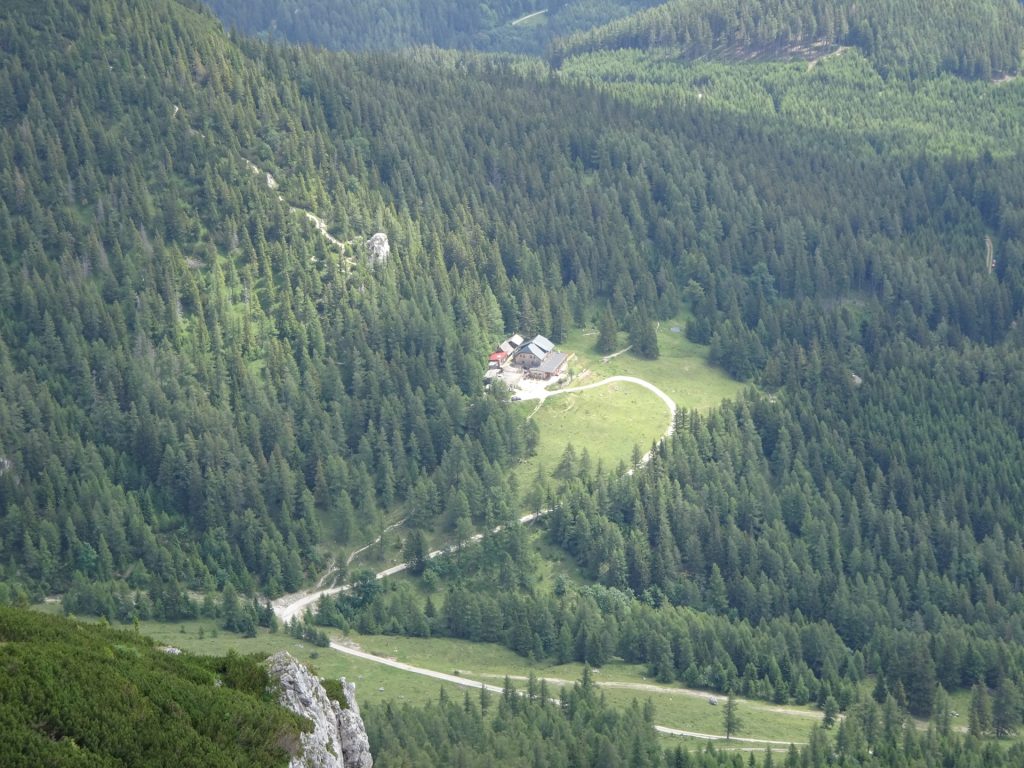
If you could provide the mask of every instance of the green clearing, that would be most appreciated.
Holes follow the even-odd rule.
[[[538,424],[540,436],[536,454],[520,463],[515,470],[523,497],[528,497],[540,470],[546,480],[551,480],[567,446],[572,445],[580,456],[585,448],[595,465],[600,461],[606,469],[613,469],[620,461],[629,462],[635,445],[644,453],[664,434],[669,422],[669,413],[664,403],[654,394],[636,384],[624,382],[614,382],[596,389],[550,397],[538,409],[537,402],[526,401],[520,407],[536,411],[532,417]]]
[[[536,455],[520,463],[515,471],[525,499],[540,472],[548,481],[569,444],[579,453],[586,449],[594,463],[602,461],[606,469],[612,469],[621,461],[628,463],[636,445],[644,453],[664,434],[668,425],[668,410],[656,395],[635,384],[617,382],[595,389],[551,397],[538,408],[536,402],[526,401],[518,406],[536,421],[540,430],[540,438]],[[708,348],[688,341],[683,333],[686,317],[680,316],[659,324],[657,331],[660,356],[657,360],[644,360],[628,352],[607,359],[594,351],[597,334],[591,329],[577,329],[569,333],[560,350],[576,353],[570,369],[573,378],[566,387],[586,386],[616,375],[637,377],[648,381],[666,393],[680,408],[706,410],[740,394],[744,386],[707,362]],[[619,350],[629,346],[626,334],[619,333]]]
[[[161,644],[173,646],[192,653],[208,655],[225,655],[231,648],[241,654],[260,654],[269,655],[280,650],[286,650],[322,677],[335,679],[343,676],[356,684],[359,704],[399,700],[420,703],[436,700],[441,687],[445,687],[453,696],[458,687],[437,680],[345,655],[328,648],[319,648],[307,642],[296,639],[283,632],[272,633],[261,628],[255,638],[247,638],[218,628],[219,621],[210,619],[170,623],[144,621],[139,624],[140,632]]]
[[[617,707],[627,706],[632,699],[650,697],[655,705],[655,720],[657,724],[689,731],[717,734],[724,732],[722,709],[725,697],[718,696],[718,706],[711,706],[706,697],[697,697],[684,693],[674,693],[666,686],[663,693],[642,693],[637,691],[604,687],[603,693],[607,701]],[[786,707],[781,711],[764,702],[738,700],[737,711],[741,721],[740,731],[734,735],[747,739],[763,739],[772,741],[807,743],[812,724],[821,720],[821,713],[800,707]]]
[[[378,635],[361,635],[353,633],[346,637],[369,653],[389,657],[408,664],[499,685],[507,673],[519,689],[525,688],[525,680],[530,674],[549,680],[549,688],[554,695],[562,685],[569,685],[582,677],[583,665],[578,663],[558,665],[530,661],[501,646],[442,638],[412,638]],[[594,678],[608,701],[619,707],[629,706],[632,701],[651,698],[655,706],[655,723],[678,729],[715,734],[722,732],[722,707],[725,694],[700,692],[648,681],[645,666],[615,662],[593,671]],[[777,707],[765,702],[738,699],[738,711],[742,720],[741,737],[774,741],[806,742],[811,725],[821,719],[821,713],[811,707],[792,705]],[[711,706],[708,702],[710,695],[718,698],[719,706]]]
[[[722,370],[708,363],[708,347],[689,342],[684,335],[686,316],[682,315],[657,325],[657,336],[660,355],[657,360],[644,360],[628,352],[604,362],[604,358],[593,349],[598,338],[594,329],[576,329],[570,332],[560,349],[575,352],[577,356],[572,366],[577,375],[584,371],[590,371],[587,376],[574,382],[568,386],[582,385],[616,375],[634,376],[649,381],[670,396],[680,408],[702,410],[713,408],[726,399],[734,399],[743,389],[745,385],[732,379]],[[628,347],[628,338],[620,332],[618,350]]]
[[[138,630],[158,642],[196,654],[223,655],[232,649],[241,654],[267,655],[285,649],[324,678],[345,677],[356,684],[360,703],[395,701],[422,703],[436,700],[442,686],[453,696],[461,695],[457,686],[349,656],[296,639],[282,632],[271,633],[262,628],[253,639],[219,629],[217,620],[207,619],[172,623],[141,621]],[[581,678],[584,665],[575,663],[561,665],[529,661],[498,645],[443,638],[413,638],[352,633],[344,637],[367,652],[436,671],[450,673],[499,686],[507,673],[518,689],[525,689],[525,679],[531,674],[548,680],[553,696],[564,685],[570,685]],[[647,680],[645,666],[614,662],[592,672],[607,701],[618,707],[627,707],[635,700],[653,699],[658,725],[713,734],[721,732],[723,694],[692,691]],[[791,705],[779,708],[767,703],[740,699],[738,704],[743,727],[738,735],[744,738],[804,742],[811,726],[821,716],[814,708]],[[712,695],[718,696],[719,706],[710,706],[707,699]],[[666,745],[679,744],[679,737],[666,737]],[[699,740],[681,739],[687,743],[702,744]]]
[[[549,398],[539,408],[536,400],[513,404],[536,421],[541,432],[536,454],[514,468],[523,500],[528,499],[539,472],[549,482],[568,445],[573,445],[579,455],[586,448],[595,466],[599,460],[609,470],[631,459],[635,446],[645,454],[652,444],[663,436],[668,425],[668,410],[659,398],[636,384],[617,382],[596,389]],[[683,332],[687,317],[684,313],[657,326],[660,355],[658,360],[644,360],[626,352],[607,361],[593,349],[598,337],[593,329],[574,329],[558,348],[576,355],[569,368],[575,379],[565,386],[584,386],[617,375],[637,377],[649,381],[672,398],[680,408],[707,410],[738,396],[745,386],[707,362],[708,348],[688,341]],[[360,555],[349,570],[379,570],[401,561],[402,528],[386,534],[383,547],[373,547]],[[426,537],[432,549],[450,543],[450,533],[429,530]],[[618,350],[629,346],[626,334],[620,332]],[[398,511],[387,516],[386,525],[401,519]],[[332,531],[333,522],[323,519],[324,530]],[[553,553],[549,551],[541,556],[549,560]],[[556,563],[554,570],[561,573],[564,569]],[[353,543],[352,548],[361,547],[363,543]]]

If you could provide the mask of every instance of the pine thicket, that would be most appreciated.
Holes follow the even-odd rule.
[[[280,766],[289,758],[284,745],[296,743],[302,731],[311,729],[309,722],[277,705],[267,672],[259,660],[231,654],[225,657],[197,657],[168,654],[140,635],[0,606],[0,669],[5,677],[0,688],[0,753],[9,768],[141,765],[220,766]]]
[[[690,60],[712,55],[742,61],[760,57],[802,57],[824,46],[826,51],[839,44],[860,48],[883,75],[910,78],[929,78],[945,71],[966,77],[987,79],[1020,70],[1021,42],[1024,37],[1024,12],[1014,0],[973,0],[966,2],[911,0],[826,1],[774,0],[761,2],[672,0],[621,19],[554,41],[549,52],[555,64],[576,54],[597,50],[672,48]]]
[[[536,436],[480,382],[485,351],[505,332],[535,333],[594,322],[648,339],[651,324],[688,308],[690,340],[710,344],[713,361],[762,389],[710,414],[685,413],[646,471],[603,476],[565,462],[548,533],[600,585],[539,598],[514,557],[495,559],[508,593],[497,596],[456,583],[430,618],[408,596],[371,585],[320,612],[332,622],[505,641],[521,653],[600,662],[616,654],[650,665],[655,675],[772,698],[849,704],[860,676],[875,673],[879,698],[926,715],[938,690],[972,686],[1010,701],[1021,680],[1021,429],[1024,169],[1016,151],[893,149],[886,136],[802,122],[780,109],[751,116],[633,92],[629,99],[581,79],[561,79],[537,64],[432,51],[357,56],[288,48],[223,36],[213,18],[168,0],[143,4],[52,2],[5,4],[0,21],[0,535],[3,598],[68,589],[70,606],[128,619],[137,612],[176,618],[196,612],[189,589],[281,592],[297,587],[321,562],[323,547],[375,532],[385,510],[404,507],[417,527],[436,525],[459,535],[512,517],[505,472]],[[359,242],[379,229],[390,233],[395,255],[376,269],[362,262]],[[334,247],[293,207],[317,212],[346,249]],[[467,546],[451,569],[473,569],[474,549]],[[990,272],[982,259],[988,235],[999,258]],[[1007,143],[1017,124],[993,107]],[[518,554],[522,542],[512,535],[493,543]],[[911,113],[910,98],[890,104],[895,116]],[[813,83],[828,86],[834,74],[821,65]],[[247,162],[275,175],[276,191]]]
[[[386,50],[427,45],[449,48],[540,53],[552,38],[604,23],[657,3],[657,0],[502,0],[292,0],[255,0],[246,4],[235,0],[209,0],[208,4],[229,27],[252,35],[315,45],[338,50]],[[541,16],[532,23],[513,24],[518,19],[539,11]]]
[[[222,36],[213,20],[174,3],[56,3],[6,6],[0,24],[3,42],[0,229],[2,312],[0,443],[3,447],[1,536],[6,579],[35,591],[68,590],[75,574],[103,584],[89,609],[126,619],[139,610],[170,618],[193,614],[183,589],[217,588],[230,580],[246,592],[258,586],[271,594],[297,588],[322,559],[321,540],[343,544],[415,492],[428,519],[440,512],[439,491],[460,483],[472,496],[476,521],[490,523],[508,515],[498,495],[474,490],[503,488],[502,467],[526,451],[528,429],[481,387],[483,353],[516,320],[514,298],[505,292],[507,321],[491,288],[461,260],[487,243],[478,229],[464,237],[445,234],[434,216],[415,224],[407,210],[383,202],[378,168],[353,149],[358,132],[334,92],[322,99],[286,71],[306,67],[287,51],[254,46],[244,52]],[[362,260],[362,240],[382,227],[391,231],[396,257],[375,271]],[[348,243],[344,252],[330,245],[293,206],[321,213]],[[280,195],[249,169],[255,162],[281,177]],[[551,320],[546,294],[535,298],[538,326]],[[491,259],[493,276],[508,283],[503,264]]]

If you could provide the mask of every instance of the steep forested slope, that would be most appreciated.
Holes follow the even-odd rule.
[[[658,0],[492,0],[485,2],[471,0],[260,0],[245,3],[239,0],[208,0],[208,4],[228,27],[251,34],[342,50],[386,50],[425,45],[483,50],[540,53],[553,37],[591,28],[653,4]]]
[[[325,549],[378,526],[386,509],[405,508],[413,526],[485,525],[512,515],[504,467],[528,450],[532,434],[479,381],[484,351],[504,331],[543,332],[555,338],[607,307],[620,318],[672,318],[685,302],[693,315],[686,332],[731,373],[771,391],[707,417],[687,414],[649,471],[612,479],[566,468],[566,488],[551,491],[552,534],[601,585],[557,597],[528,593],[529,576],[507,568],[508,595],[480,594],[469,573],[429,623],[419,603],[382,593],[357,606],[342,602],[329,620],[504,641],[522,652],[600,661],[614,654],[648,662],[657,675],[779,698],[852,699],[864,673],[881,673],[879,691],[924,714],[934,705],[932,681],[992,689],[1021,679],[1021,434],[1019,408],[1024,277],[1022,158],[1005,139],[1000,152],[890,150],[869,131],[792,119],[782,110],[751,115],[686,100],[628,98],[582,81],[567,84],[538,64],[434,52],[352,56],[226,38],[212,18],[175,3],[54,3],[6,5],[0,31],[0,331],[1,550],[4,590],[75,588],[84,609],[130,618],[135,612],[177,616],[195,610],[183,588],[290,589],[316,568]],[[395,253],[383,267],[362,263],[359,242],[378,229],[390,233]],[[347,248],[333,247],[293,206],[318,213]],[[275,174],[276,192],[247,163]]]
[[[973,0],[969,2],[928,2],[924,0],[887,0],[811,2],[804,0],[763,0],[759,2],[673,0],[656,7],[554,43],[551,54],[556,61],[581,52],[602,49],[672,47],[688,58],[713,55],[742,60],[768,55],[785,56],[809,55],[813,46],[819,56],[837,44],[860,47],[884,75],[926,77],[949,71],[968,77],[986,78],[1019,71],[1024,37],[1024,11],[1016,0]]]
[[[524,451],[528,432],[500,404],[480,392],[481,355],[506,326],[491,288],[444,265],[442,235],[417,229],[382,201],[371,156],[351,152],[359,130],[331,131],[325,109],[283,73],[295,64],[282,52],[240,51],[219,34],[215,21],[170,2],[6,5],[0,28],[3,49],[0,231],[2,311],[2,546],[7,577],[49,590],[67,588],[73,572],[101,582],[118,581],[120,611],[133,612],[130,589],[149,589],[145,609],[170,616],[191,610],[178,585],[214,588],[229,578],[247,590],[259,582],[272,593],[297,587],[320,560],[321,521],[328,521],[328,538],[342,543],[419,485],[451,487],[454,478],[500,490],[504,481],[495,468]],[[373,271],[361,259],[361,240],[386,225],[395,239],[391,263]],[[341,254],[291,204],[318,210],[353,244]],[[500,492],[473,506],[478,520],[505,516]],[[283,183],[280,197],[248,168],[251,161],[271,166]]]
[[[287,763],[287,747],[297,745],[300,732],[311,729],[311,723],[276,704],[267,671],[258,660],[231,655],[218,658],[168,654],[140,635],[0,606],[0,753],[5,767],[35,767],[152,765],[209,766],[279,766]]]

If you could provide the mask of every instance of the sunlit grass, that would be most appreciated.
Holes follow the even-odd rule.
[[[643,454],[666,433],[670,413],[660,398],[636,384],[616,382],[595,389],[550,397],[539,408],[536,401],[525,401],[517,406],[538,423],[540,438],[536,455],[520,463],[515,471],[524,500],[540,475],[549,482],[566,449],[571,444],[580,456],[585,448],[595,465],[599,460],[607,470],[612,470],[621,462],[629,463],[637,446]],[[684,333],[685,316],[658,324],[657,332],[660,355],[657,360],[644,360],[628,352],[607,360],[593,349],[597,339],[594,329],[575,329],[558,348],[576,354],[570,368],[574,379],[564,384],[566,388],[596,383],[612,376],[631,376],[648,381],[666,393],[681,408],[706,410],[738,395],[744,386],[707,362],[708,349],[687,340]],[[627,334],[619,333],[619,350],[628,347]]]
[[[669,395],[680,408],[703,410],[715,407],[726,399],[734,399],[745,386],[728,376],[723,370],[708,363],[708,347],[695,344],[685,338],[686,315],[681,315],[670,320],[660,322],[656,328],[660,357],[656,360],[644,360],[628,352],[606,361],[594,348],[598,338],[594,328],[572,331],[560,348],[577,353],[573,366],[576,372],[590,370],[589,377],[577,383],[587,383],[615,375],[633,376],[647,380]],[[620,332],[618,350],[628,346],[628,336]]]

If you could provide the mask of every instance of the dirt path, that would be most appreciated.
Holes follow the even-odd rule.
[[[305,216],[315,227],[327,241],[336,247],[344,254],[346,247],[357,242],[357,240],[342,242],[330,234],[327,224],[324,220],[308,210],[294,206],[289,206],[291,211]],[[264,176],[268,189],[275,190],[280,186],[271,173],[265,172],[249,160],[245,159],[246,165],[254,174]],[[279,194],[278,200],[284,202],[284,197]],[[346,259],[351,262],[351,258]]]
[[[660,439],[659,443],[669,438],[674,431],[677,407],[674,401],[667,394],[650,382],[636,377],[616,375],[591,384],[550,391],[544,390],[524,391],[520,396],[521,401],[536,400],[541,401],[531,415],[535,414],[546,399],[550,397],[584,391],[618,382],[629,383],[640,386],[650,391],[660,398],[669,410],[669,421],[666,431]],[[644,465],[651,459],[652,451],[648,451],[640,460],[640,466]],[[628,474],[632,474],[635,468],[630,470]]]
[[[392,658],[378,656],[355,647],[337,642],[331,642],[329,647],[341,653],[403,671],[428,677],[463,687],[475,689],[484,688],[491,692],[500,694],[504,690],[503,686],[493,685],[458,675],[450,674],[411,665]],[[661,725],[654,725],[655,730],[664,734],[708,740],[726,740],[724,735],[683,730]],[[730,741],[753,744],[788,746],[790,742],[738,737],[733,736]],[[518,680],[526,679],[521,677],[509,677]],[[600,683],[606,687],[613,687],[607,683]],[[557,681],[568,685],[568,681]]]
[[[846,51],[850,49],[850,46],[840,46],[835,50],[822,56],[809,60],[807,70],[809,71],[813,70],[818,63],[827,59],[841,55]]]
[[[645,683],[641,683],[617,681],[595,680],[595,684],[599,687],[665,695],[679,695],[706,700],[715,694],[697,689],[693,689],[682,687],[668,687]],[[791,716],[804,717],[817,720],[822,719],[823,715],[819,712],[782,707],[736,697],[735,701],[746,709],[769,712]],[[550,684],[559,686],[570,685],[574,682],[557,678],[543,677]],[[465,674],[473,674],[479,677],[490,678],[505,676],[491,673],[475,673],[467,670]],[[508,676],[514,681],[525,681],[529,679],[525,676]]]
[[[370,543],[350,553],[346,560],[346,566],[350,565],[357,556],[380,542],[383,535],[398,527],[402,526],[405,522],[407,518],[403,518],[395,523],[390,525],[385,528],[383,534],[375,539]]]
[[[623,349],[602,357],[602,362],[606,363],[615,358],[631,350],[633,345],[630,345]]]
[[[511,22],[511,26],[515,26],[521,23],[533,18],[541,15],[547,12],[547,9],[542,9],[542,10],[531,13],[521,17],[516,20]]]
[[[986,250],[986,264],[988,273],[992,273],[995,267],[994,248],[992,240],[988,234],[984,238]]]
[[[307,608],[313,605],[323,596],[332,596],[351,589],[349,584],[321,588],[329,573],[322,576],[317,586],[277,598],[272,604],[275,613],[282,622],[291,621]],[[374,577],[378,580],[403,572],[409,568],[410,563],[401,563],[376,573]],[[456,543],[430,552],[428,558],[433,559],[442,555],[456,552],[460,546]],[[545,510],[524,515],[517,520],[521,524],[529,524],[548,512]],[[379,537],[375,541],[350,556],[348,562],[359,552],[371,547],[379,541]],[[468,541],[478,541],[483,538],[484,533],[477,533]],[[404,523],[404,519],[388,527],[385,532]],[[499,525],[490,531],[491,534],[499,532],[505,527]]]
[[[674,431],[676,408],[675,402],[661,390],[646,380],[627,376],[613,376],[591,384],[552,391],[540,390],[523,393],[522,399],[543,401],[549,397],[585,391],[617,382],[636,384],[652,392],[664,402],[669,411],[670,417],[666,431],[661,439],[667,439]],[[282,622],[290,621],[318,601],[321,596],[332,596],[348,589],[348,585],[321,588],[329,573],[323,576],[316,587],[280,597],[273,602],[275,613]],[[410,563],[400,563],[375,574],[378,580],[407,570]],[[459,544],[453,544],[432,551],[427,555],[431,559],[458,551]],[[527,524],[546,514],[545,510],[528,514],[519,518],[519,524]],[[379,538],[351,554],[346,562],[350,564],[356,555],[379,542]],[[652,455],[650,451],[641,458],[641,465],[646,464]],[[484,537],[484,533],[476,533],[469,541],[478,541]],[[388,527],[385,532],[402,524],[405,520]],[[498,533],[503,526],[497,526],[489,533]],[[629,473],[635,472],[635,467]]]

